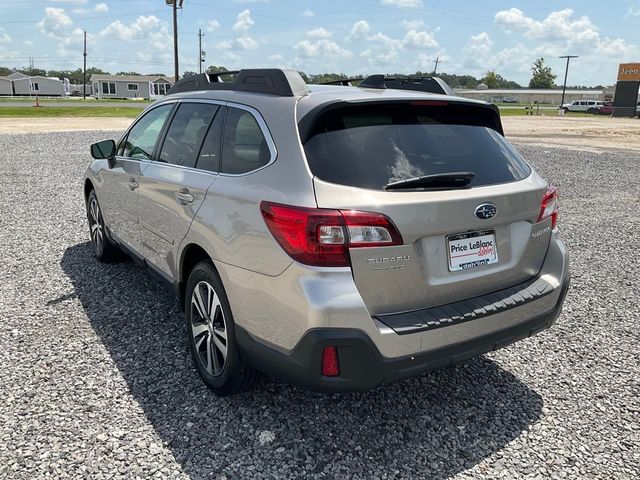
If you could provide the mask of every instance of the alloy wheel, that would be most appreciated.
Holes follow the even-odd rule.
[[[94,244],[97,253],[103,252],[102,251],[104,243],[104,229],[103,220],[98,202],[96,198],[91,198],[89,207],[90,219],[90,224],[91,238]]]
[[[191,300],[191,330],[198,359],[210,375],[217,376],[221,374],[225,366],[227,355],[227,332],[225,318],[219,297],[212,286],[206,281],[201,281],[195,286]]]

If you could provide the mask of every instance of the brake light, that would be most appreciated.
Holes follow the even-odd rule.
[[[410,102],[410,105],[415,106],[447,106],[449,102],[448,101],[432,100],[417,100]]]
[[[275,239],[288,255],[298,262],[315,266],[350,266],[349,252],[349,248],[390,246],[403,244],[402,237],[390,219],[383,214],[367,212],[297,207],[273,203],[265,201],[261,203],[261,211],[266,224]]]
[[[540,212],[537,222],[539,222],[548,218],[551,217],[552,224],[551,225],[552,229],[555,229],[557,225],[558,212],[559,208],[559,201],[557,189],[553,186],[549,186],[542,200]]]
[[[328,377],[332,377],[339,376],[340,372],[338,356],[337,349],[335,346],[324,347],[322,354],[322,375]]]

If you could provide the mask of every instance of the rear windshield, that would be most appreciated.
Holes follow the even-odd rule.
[[[390,183],[426,175],[455,172],[471,172],[475,174],[469,186],[473,187],[511,182],[526,178],[530,172],[529,166],[501,134],[485,125],[495,125],[495,114],[486,108],[447,105],[443,106],[375,105],[339,108],[322,114],[317,120],[304,146],[311,172],[320,179],[333,183],[369,189],[382,189]]]

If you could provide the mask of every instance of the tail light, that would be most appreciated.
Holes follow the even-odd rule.
[[[337,350],[338,349],[334,346],[323,347],[322,358],[322,375],[328,377],[335,377],[340,375],[339,363]]]
[[[546,219],[550,217],[552,224],[551,223],[552,229],[555,229],[557,225],[558,212],[559,208],[559,200],[557,190],[554,186],[549,186],[542,200],[540,212],[539,216],[537,221],[539,222]]]
[[[383,214],[367,212],[296,207],[268,202],[261,202],[261,211],[266,224],[275,239],[288,255],[298,262],[315,266],[349,266],[350,262],[348,252],[350,248],[389,246],[403,244],[402,237],[390,219]]]

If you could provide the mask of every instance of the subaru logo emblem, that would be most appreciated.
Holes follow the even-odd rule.
[[[475,216],[480,219],[489,219],[495,216],[497,212],[496,206],[491,203],[484,203],[477,206],[474,212]]]

